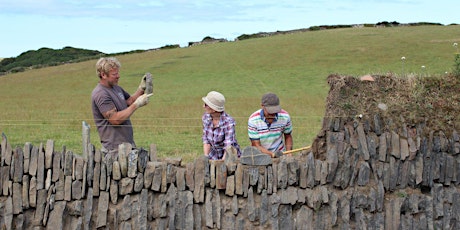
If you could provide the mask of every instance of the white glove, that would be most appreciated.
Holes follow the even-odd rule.
[[[148,98],[154,94],[144,94],[140,96],[135,100],[135,102],[134,103],[136,107],[137,108],[141,107],[147,104],[148,104],[149,100],[150,99]]]

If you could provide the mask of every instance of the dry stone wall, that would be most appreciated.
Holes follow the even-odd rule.
[[[143,149],[131,150],[131,145],[121,145],[118,158],[104,156],[90,144],[86,159],[65,149],[56,150],[52,140],[38,146],[27,143],[23,146],[12,148],[3,134],[1,145],[1,174],[0,221],[2,229],[221,229],[453,229],[459,228],[460,212],[460,195],[458,187],[460,176],[460,137],[457,132],[447,135],[441,131],[431,132],[429,136],[420,136],[417,127],[403,127],[402,132],[374,129],[381,126],[379,117],[371,121],[354,118],[337,118],[325,119],[322,131],[315,140],[312,151],[275,159],[265,165],[245,165],[238,159],[230,157],[225,161],[210,161],[202,157],[185,164],[179,159],[157,159],[153,144],[148,151]]]
[[[38,145],[27,143],[22,146],[11,146],[3,133],[0,145],[0,229],[252,229],[460,229],[460,136],[455,129],[447,131],[429,127],[426,122],[405,123],[402,114],[395,119],[389,112],[368,113],[363,116],[339,116],[337,99],[346,98],[338,94],[345,91],[341,87],[356,86],[360,83],[333,75],[329,80],[333,82],[322,127],[313,142],[311,150],[275,159],[266,159],[248,146],[239,160],[231,151],[225,161],[210,161],[203,156],[190,163],[185,163],[175,158],[158,159],[154,145],[135,150],[128,144],[120,145],[118,156],[104,155],[91,144],[86,125],[83,126],[83,152],[80,156],[65,148],[59,149],[55,148],[53,139]],[[367,89],[390,90],[373,82],[368,82]],[[356,97],[366,91],[361,90],[349,95]],[[356,101],[362,102],[371,101],[364,97]]]

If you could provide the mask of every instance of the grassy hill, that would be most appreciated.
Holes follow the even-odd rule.
[[[150,71],[154,77],[154,95],[148,105],[138,110],[131,118],[134,125],[135,139],[138,146],[148,148],[151,143],[156,143],[159,156],[182,157],[187,162],[202,153],[201,134],[201,116],[203,112],[201,97],[211,90],[218,90],[227,97],[226,111],[237,119],[237,138],[243,148],[249,145],[246,130],[248,116],[260,107],[260,96],[269,91],[279,94],[283,108],[290,112],[294,126],[294,149],[311,144],[320,129],[325,110],[325,102],[328,91],[327,77],[331,74],[358,76],[366,74],[391,73],[404,77],[410,73],[421,76],[442,76],[453,69],[455,48],[451,44],[460,42],[458,25],[446,26],[432,26],[373,28],[349,28],[303,32],[225,43],[218,43],[187,48],[159,50],[117,56],[122,64],[120,84],[130,93],[136,89],[142,75]],[[81,124],[83,120],[91,125],[91,141],[100,149],[99,139],[92,119],[90,94],[98,80],[95,73],[95,60],[31,70],[0,77],[0,118],[0,132],[4,132],[13,145],[22,146],[26,141],[38,145],[49,139],[55,140],[56,146],[64,146],[76,153],[81,153]]]

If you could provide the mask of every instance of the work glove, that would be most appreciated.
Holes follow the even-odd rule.
[[[135,100],[135,102],[134,103],[136,107],[137,108],[141,107],[147,104],[148,104],[149,100],[150,99],[148,98],[154,94],[144,94],[140,96]]]

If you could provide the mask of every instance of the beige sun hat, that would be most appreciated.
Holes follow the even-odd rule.
[[[212,91],[208,93],[206,97],[202,97],[202,99],[204,102],[206,104],[215,111],[220,112],[224,111],[225,97],[221,93],[214,91]]]

